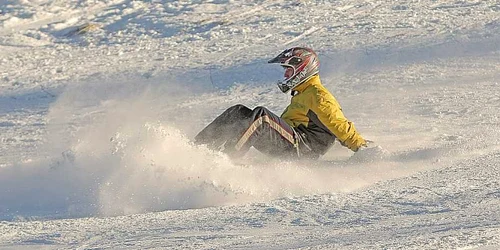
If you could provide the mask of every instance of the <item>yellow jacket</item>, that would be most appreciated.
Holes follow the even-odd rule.
[[[361,146],[366,145],[365,141],[357,131],[353,123],[346,119],[339,104],[332,94],[322,85],[319,76],[315,74],[312,78],[293,89],[294,96],[292,97],[290,105],[286,108],[281,117],[286,123],[295,128],[301,138],[310,149],[310,153],[301,149],[302,153],[309,154],[315,156],[323,155],[333,144],[336,138],[345,146],[356,152]]]

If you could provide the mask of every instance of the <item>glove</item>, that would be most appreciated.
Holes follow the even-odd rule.
[[[358,147],[358,148],[355,152],[359,151],[360,150],[364,150],[362,149],[369,148],[375,146],[375,142],[370,140],[365,140],[365,143],[364,143]]]
[[[349,161],[358,163],[365,162],[363,163],[379,161],[383,160],[390,159],[390,152],[389,152],[378,145],[375,142],[371,141],[367,141],[366,145],[358,148],[360,149],[349,158]]]

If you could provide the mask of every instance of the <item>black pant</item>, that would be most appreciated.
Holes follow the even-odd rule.
[[[242,105],[235,105],[226,110],[200,132],[195,138],[196,143],[201,144],[206,144],[211,148],[215,150],[220,150],[235,158],[243,156],[252,146],[261,152],[276,157],[291,157],[296,158],[298,154],[297,146],[294,129],[278,116],[267,109],[263,107],[257,107],[252,110]]]

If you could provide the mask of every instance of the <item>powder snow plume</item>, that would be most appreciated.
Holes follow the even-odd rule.
[[[91,215],[108,216],[174,209],[183,209],[240,204],[270,200],[275,198],[324,193],[347,192],[381,180],[408,174],[408,170],[397,169],[394,163],[381,161],[367,168],[364,162],[345,167],[326,162],[293,162],[267,159],[256,151],[250,152],[249,156],[236,164],[221,153],[210,151],[206,147],[193,144],[190,138],[203,125],[193,121],[192,116],[208,111],[202,102],[198,106],[182,105],[182,100],[190,99],[190,93],[173,84],[166,88],[154,83],[120,82],[107,82],[96,84],[87,83],[65,90],[50,109],[47,144],[47,150],[52,157],[0,169],[0,198],[5,201],[0,206],[5,215],[16,216],[29,215],[70,217]]]

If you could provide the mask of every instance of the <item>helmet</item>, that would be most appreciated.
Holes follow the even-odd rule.
[[[279,63],[285,70],[284,76],[284,80],[278,82],[278,86],[283,93],[285,93],[292,89],[301,84],[315,75],[319,73],[319,60],[316,54],[312,49],[303,47],[295,47],[287,49],[274,58],[268,61],[268,63]]]

